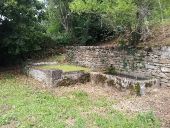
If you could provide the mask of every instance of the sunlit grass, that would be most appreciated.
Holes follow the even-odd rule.
[[[57,69],[65,71],[63,72],[76,71],[82,71],[80,70],[87,72],[91,71],[89,70],[91,69],[79,66],[71,65],[64,64],[62,65],[48,65],[38,66],[38,68],[43,69]]]
[[[36,90],[31,87],[31,85],[24,85],[24,83],[15,78],[13,75],[7,74],[1,77],[0,82],[0,126],[9,124],[13,121],[17,122],[16,125],[20,128],[97,128],[95,127],[102,128],[159,128],[159,121],[157,120],[152,112],[142,113],[134,117],[129,117],[122,113],[115,110],[112,106],[115,102],[111,100],[106,99],[105,97],[101,97],[95,100],[85,91],[76,90],[72,92],[68,92],[68,93],[61,96],[55,96],[50,93],[46,91]]]

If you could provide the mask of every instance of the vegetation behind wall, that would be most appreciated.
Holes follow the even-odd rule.
[[[20,60],[24,60],[29,54],[31,56],[38,52],[43,53],[54,47],[64,45],[97,45],[101,42],[105,42],[114,39],[114,42],[125,46],[129,45],[134,46],[143,41],[146,41],[154,37],[152,31],[154,26],[161,22],[164,23],[164,21],[170,18],[170,10],[169,6],[170,2],[169,0],[114,0],[104,0],[106,1],[98,0],[47,0],[45,4],[36,0],[1,0],[0,3],[0,63],[7,61],[15,62],[16,58]],[[165,27],[162,27],[161,30],[165,38],[167,36]]]

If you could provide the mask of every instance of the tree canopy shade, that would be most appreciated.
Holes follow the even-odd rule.
[[[48,9],[49,19],[50,19],[48,29],[49,35],[54,38],[61,39],[60,43],[61,42],[78,42],[78,44],[83,45],[93,44],[97,42],[108,40],[108,39],[122,37],[127,39],[130,45],[134,45],[134,43],[139,43],[140,41],[144,41],[151,36],[150,26],[157,22],[161,22],[163,18],[167,18],[170,14],[168,5],[170,4],[168,0],[63,0],[48,0],[48,5],[49,11]]]
[[[104,42],[107,40],[118,39],[118,43],[123,42],[129,45],[135,46],[138,42],[145,41],[150,37],[151,37],[152,33],[150,28],[156,24],[162,22],[166,19],[170,18],[170,0],[45,0],[45,6],[38,0],[0,0],[0,58],[8,56],[24,55],[42,49],[45,45],[49,45],[46,40],[51,40],[55,41],[55,45],[61,44],[64,45],[68,45],[72,44],[77,45],[93,45],[99,42]]]
[[[48,3],[47,13],[48,15],[48,21],[47,32],[54,40],[64,44],[65,43],[69,42],[69,34],[71,31],[71,24],[72,18],[71,20],[71,15],[69,7],[69,2],[72,0],[49,0]]]
[[[41,22],[44,17],[44,11],[43,4],[36,0],[1,0],[0,3],[0,49],[1,55],[0,53],[0,58],[8,56],[17,55],[21,55],[29,52],[32,51],[41,49],[41,44],[43,41],[44,36],[45,38],[45,29],[42,27]]]
[[[135,20],[136,10],[136,6],[133,2],[133,0],[103,0],[105,1],[99,0],[92,0],[94,1],[88,0],[73,0],[73,1],[70,5],[70,9],[74,12],[79,13],[77,14],[84,13],[96,13],[100,15],[102,19],[106,21],[113,26],[124,25],[126,25],[133,24]]]

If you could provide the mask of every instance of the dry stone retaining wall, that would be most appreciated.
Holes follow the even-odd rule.
[[[129,70],[136,67],[141,68],[144,66],[144,65],[141,60],[147,53],[143,51],[140,51],[140,52],[133,55],[124,50],[120,50],[116,49],[113,47],[108,47],[90,46],[78,46],[76,47],[68,47],[67,50],[67,60],[72,63],[89,67],[94,68],[99,68],[106,67],[110,65],[112,65],[118,69],[124,69],[124,67]]]
[[[125,73],[130,74],[134,76],[151,76],[160,80],[161,85],[165,85],[170,86],[170,47],[166,46],[162,47],[153,48],[149,50],[140,50],[134,51],[120,50],[113,47],[99,46],[74,46],[72,47],[67,47],[67,56],[66,58],[70,63],[89,67],[96,69],[97,68],[105,68],[111,66],[109,65],[113,65],[116,69]]]
[[[169,86],[170,86],[170,47],[164,47],[160,48],[154,48],[151,53],[150,51],[147,57],[145,57],[146,65],[145,63],[146,71],[151,72],[151,75],[155,77],[156,78],[160,79],[162,85]]]

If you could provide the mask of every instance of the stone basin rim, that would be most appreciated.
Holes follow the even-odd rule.
[[[60,69],[48,69],[36,68],[40,65],[31,67],[29,67],[35,70],[44,71],[60,71],[64,73],[85,73],[85,71],[84,70],[70,71],[64,71]]]
[[[112,77],[123,78],[133,81],[134,80],[139,82],[143,82],[153,80],[158,80],[156,78],[150,77],[149,76],[143,77],[138,76],[136,77],[134,76],[121,73],[119,73],[114,75],[105,73],[97,72],[91,72],[91,74],[98,74],[105,75],[107,77]],[[148,77],[150,78],[145,78]]]
[[[27,68],[41,71],[60,71],[64,73],[83,73],[87,72],[83,70],[69,71],[65,71],[61,69],[54,68],[53,70],[53,68],[49,69],[47,69],[39,67],[40,66],[56,65],[63,65],[65,64],[60,64],[52,62],[49,62],[49,64],[46,62],[42,62],[40,63],[35,63],[29,64],[25,67]]]

